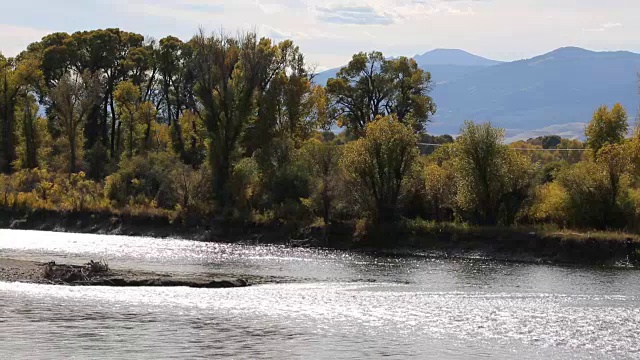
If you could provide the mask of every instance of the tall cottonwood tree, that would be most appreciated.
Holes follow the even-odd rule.
[[[195,80],[193,69],[193,48],[191,43],[186,43],[175,37],[169,36],[160,40],[156,55],[160,77],[160,86],[164,115],[172,130],[172,138],[174,146],[174,150],[186,161],[190,160],[185,152],[185,146],[187,146],[183,141],[181,125],[179,120],[183,112],[188,109],[196,111],[193,91]]]
[[[138,112],[140,107],[141,99],[140,89],[130,81],[123,81],[115,89],[114,96],[117,106],[117,112],[120,119],[125,126],[126,136],[125,140],[126,144],[126,153],[129,158],[133,157],[138,138]]]
[[[528,158],[504,145],[504,129],[492,127],[490,123],[476,124],[467,120],[462,127],[454,146],[455,152],[454,168],[456,173],[457,201],[459,207],[467,212],[466,217],[473,221],[482,225],[495,225],[499,223],[506,225],[511,225],[527,196],[532,179],[532,165]]]
[[[13,164],[17,158],[16,151],[16,108],[21,101],[26,97],[30,89],[39,79],[41,75],[36,61],[32,58],[27,58],[22,61],[16,61],[16,59],[6,58],[0,54],[0,153],[0,172],[9,173],[13,171]]]
[[[231,196],[228,187],[231,171],[239,153],[239,140],[254,114],[256,93],[259,85],[266,80],[273,57],[273,48],[270,41],[266,39],[258,40],[255,34],[251,33],[234,38],[223,34],[207,36],[202,31],[190,41],[194,49],[194,68],[197,80],[195,93],[202,107],[202,115],[208,131],[209,143],[209,157],[213,174],[213,190],[218,203],[222,208],[231,203]]]
[[[70,72],[81,74],[88,71],[93,74],[101,74],[101,97],[97,99],[87,118],[87,126],[85,127],[86,149],[91,149],[100,141],[105,149],[109,147],[111,157],[117,156],[116,147],[118,120],[113,93],[120,81],[131,80],[138,86],[145,85],[145,97],[151,91],[150,84],[155,76],[152,44],[145,44],[143,35],[112,28],[102,30],[82,31],[71,34],[63,33],[54,33],[43,38],[41,42],[30,45],[30,51],[38,54],[41,59],[41,67],[44,74],[46,87],[41,95],[45,105],[52,106],[51,102],[47,100],[48,91],[56,86],[60,79]]]
[[[363,137],[347,144],[340,160],[341,165],[346,175],[347,186],[356,196],[358,201],[365,211],[370,212],[376,222],[381,223],[393,221],[397,217],[400,199],[407,186],[407,180],[414,167],[419,154],[417,147],[417,137],[409,126],[402,124],[395,116],[391,115],[383,118],[379,118],[368,124],[365,128],[365,133]]]
[[[309,206],[315,211],[320,213],[322,217],[325,227],[329,225],[340,182],[338,165],[341,154],[340,147],[332,143],[319,141],[316,139],[311,139],[301,148],[302,158],[307,162],[312,178],[310,182],[311,189],[310,196],[306,201]]]
[[[305,64],[304,57],[297,46],[287,40],[272,47],[273,51],[269,55],[271,63],[264,81],[259,84],[257,99],[257,116],[250,122],[243,138],[244,151],[247,156],[254,156],[257,160],[264,177],[265,182],[278,181],[277,177],[285,172],[290,167],[293,156],[292,150],[301,146],[303,141],[308,140],[321,123],[326,122],[325,96],[323,87],[313,85]],[[281,185],[275,184],[264,184],[267,188]]]
[[[596,156],[599,150],[608,144],[612,145],[621,143],[625,138],[629,130],[628,115],[622,104],[616,103],[611,110],[606,106],[600,106],[594,113],[591,121],[585,129],[586,143],[588,147],[592,150]]]
[[[47,123],[46,119],[39,117],[38,114],[39,109],[37,101],[33,95],[28,95],[23,98],[22,102],[17,109],[17,122],[18,144],[16,145],[17,155],[16,168],[27,169],[34,169],[44,165],[48,153],[50,149],[50,136],[47,127]]]
[[[354,55],[351,61],[339,71],[335,78],[329,79],[327,86],[327,92],[331,99],[334,116],[352,135],[357,137],[362,135],[367,124],[380,116],[395,114],[401,122],[409,124],[417,130],[422,130],[436,110],[435,104],[429,94],[431,87],[431,75],[418,67],[415,60],[404,57],[393,59],[385,59],[382,53],[378,52],[364,53],[362,52]]]
[[[66,143],[68,154],[68,172],[75,173],[78,169],[78,155],[82,152],[83,132],[88,117],[96,101],[101,95],[100,90],[102,88],[99,76],[86,72],[82,74],[66,74],[59,81],[56,87],[51,90],[51,97],[53,105],[56,126],[59,130]]]
[[[181,136],[179,141],[184,145],[183,151],[184,149],[185,162],[195,168],[197,168],[202,165],[206,157],[207,143],[207,130],[202,118],[192,111],[185,111],[179,118],[181,132],[180,133]]]

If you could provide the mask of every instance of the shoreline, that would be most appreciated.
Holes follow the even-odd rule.
[[[254,224],[231,226],[220,223],[203,226],[187,226],[180,224],[173,224],[166,218],[152,218],[143,216],[117,215],[106,213],[67,213],[39,210],[29,212],[0,209],[0,228],[11,229],[167,238],[176,238],[207,242],[232,243],[248,245],[262,245],[266,244],[356,251],[383,255],[414,256],[449,259],[476,259],[523,263],[568,265],[605,266],[628,268],[640,268],[640,238],[629,234],[597,232],[584,233],[563,231],[550,231],[533,228],[467,227],[445,224],[431,224],[427,227],[404,228],[400,227],[385,227],[371,230],[367,239],[357,238],[350,226],[334,226],[326,230],[311,228],[305,230],[301,239],[299,229],[293,230],[285,226],[269,226]],[[397,247],[381,246],[380,239],[396,238]]]

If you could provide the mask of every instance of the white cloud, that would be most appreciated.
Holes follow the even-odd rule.
[[[606,23],[602,24],[598,27],[594,28],[590,28],[584,29],[584,31],[589,32],[604,32],[609,30],[623,27],[624,26],[620,23],[614,23],[608,22],[610,23]]]
[[[616,28],[624,26],[620,23],[606,23],[601,26],[605,28],[605,29]]]
[[[279,13],[286,12],[286,11],[288,7],[284,4],[276,2],[268,2],[264,1],[256,0],[256,3],[260,10],[267,15]]]
[[[48,30],[16,26],[4,24],[0,24],[0,44],[2,44],[2,48],[0,50],[5,56],[11,57],[16,55],[25,50],[27,45],[31,43],[39,40],[44,36],[52,32]]]
[[[318,14],[317,17],[321,22],[340,24],[363,25],[388,25],[394,23],[394,14],[389,12],[379,11],[372,7],[366,6],[341,6],[327,7],[321,7],[315,8]]]

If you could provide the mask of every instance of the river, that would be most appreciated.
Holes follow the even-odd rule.
[[[90,259],[106,259],[112,267],[185,273],[229,274],[266,277],[274,283],[230,289],[69,287],[0,282],[0,359],[204,359],[222,357],[241,359],[320,359],[411,358],[456,359],[477,358],[500,359],[583,359],[640,358],[640,277],[637,271],[508,263],[479,260],[447,260],[418,257],[378,256],[343,251],[204,243],[183,240],[5,230],[0,230],[0,257],[28,260],[82,263]]]

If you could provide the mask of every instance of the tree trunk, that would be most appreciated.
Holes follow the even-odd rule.
[[[108,120],[108,110],[109,96],[105,95],[103,106],[102,121],[101,120],[102,138],[102,144],[106,150],[109,145],[109,141]]]
[[[110,107],[112,120],[111,127],[111,157],[112,159],[116,157],[118,153],[116,150],[116,133],[117,119],[115,111],[114,101],[113,96],[110,96]]]
[[[117,125],[116,136],[116,154],[120,154],[122,149],[121,138],[121,132],[122,134],[121,127],[122,123],[120,122],[119,121]]]
[[[101,123],[102,109],[101,103],[96,103],[92,108],[87,118],[86,125],[84,128],[85,142],[85,149],[90,149],[94,147],[94,145],[100,141],[101,133]]]
[[[147,125],[145,132],[144,144],[144,148],[145,152],[150,150],[151,146],[151,130],[152,124],[150,121]]]
[[[214,191],[215,196],[220,208],[224,209],[230,203],[227,188],[228,181],[230,177],[230,169],[229,156],[225,153],[220,154],[218,159],[214,161],[213,167],[214,171],[214,177],[213,181]]]
[[[33,169],[38,166],[37,161],[37,150],[35,145],[34,132],[35,132],[33,118],[30,112],[30,107],[28,103],[25,106],[25,116],[24,120],[23,133],[25,140],[25,148],[26,152],[25,167],[29,169]]]
[[[13,162],[17,159],[15,145],[15,110],[11,100],[7,99],[4,117],[4,125],[2,130],[3,152],[3,158],[1,171],[8,174],[13,172]]]
[[[129,158],[132,158],[133,156],[134,145],[133,142],[134,126],[133,119],[133,115],[131,115],[131,118],[129,124]]]
[[[76,171],[76,156],[77,158],[76,149],[76,139],[74,134],[73,136],[71,136],[69,140],[70,150],[70,160],[69,169],[70,173],[75,173]]]
[[[36,130],[37,132],[35,121],[37,120],[35,115],[31,113],[32,109],[28,103],[25,106],[25,125],[26,123],[25,129],[28,130],[28,134],[25,133],[26,144],[27,148],[27,167],[31,169],[37,168],[39,166],[37,157],[39,144],[37,142],[36,135],[37,137]]]

